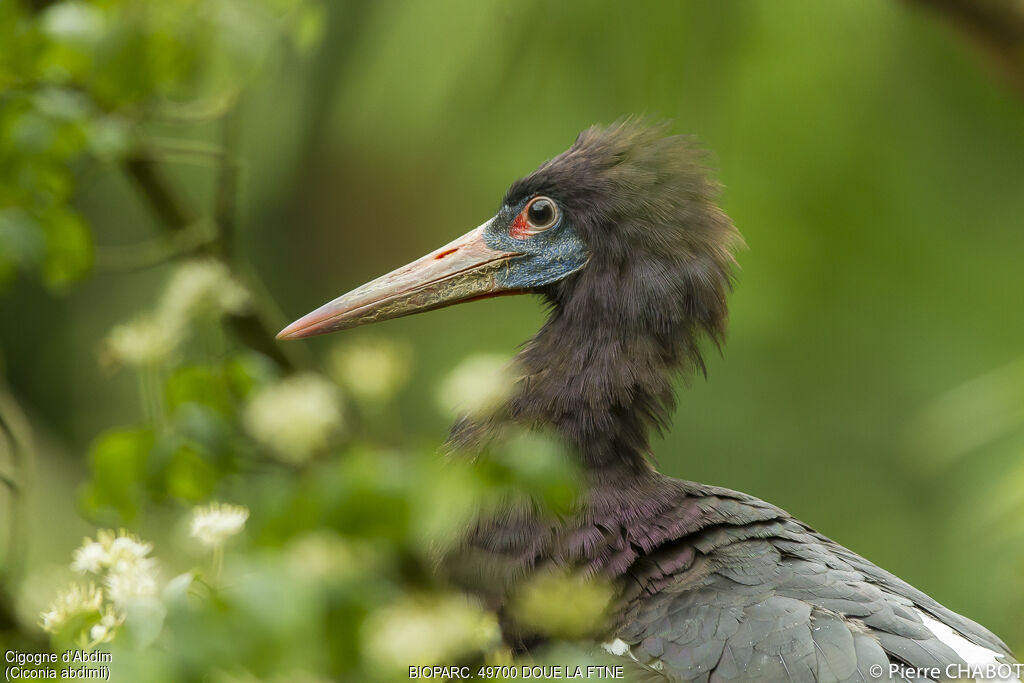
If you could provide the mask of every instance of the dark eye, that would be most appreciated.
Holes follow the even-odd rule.
[[[551,227],[557,222],[558,216],[558,211],[557,207],[553,201],[546,197],[536,197],[530,201],[526,209],[526,215],[531,228],[536,231],[540,231],[545,230]]]

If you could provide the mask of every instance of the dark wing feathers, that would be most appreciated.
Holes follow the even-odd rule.
[[[623,486],[616,482],[594,489],[590,506],[574,516],[551,524],[528,511],[506,511],[501,517],[479,524],[445,562],[451,578],[459,585],[486,598],[488,603],[500,609],[509,588],[531,572],[549,565],[575,567],[618,580],[621,594],[609,640],[620,639],[631,648],[619,661],[636,681],[793,681],[870,682],[889,679],[890,661],[927,669],[961,663],[959,656],[926,627],[920,614],[927,614],[976,644],[1010,658],[1004,643],[981,626],[944,608],[929,597],[767,503],[741,493],[667,478],[652,472],[651,479]],[[528,649],[527,636],[519,637],[513,624],[502,623],[511,642]],[[874,666],[882,667],[883,677],[871,673]]]
[[[628,568],[622,618],[615,634],[631,646],[630,655],[647,674],[645,680],[696,681],[888,681],[890,661],[928,669],[962,661],[925,626],[917,610],[928,613],[977,644],[1009,656],[1008,650],[995,636],[973,622],[947,610],[914,588],[796,521],[777,508],[741,494],[683,482],[680,508],[700,510],[704,526],[658,542]],[[659,537],[667,525],[662,521],[652,533]],[[882,666],[883,677],[871,673],[873,666]]]

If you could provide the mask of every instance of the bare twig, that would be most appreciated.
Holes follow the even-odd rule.
[[[196,220],[186,208],[185,204],[161,170],[152,160],[152,154],[143,152],[126,158],[124,164],[125,170],[146,198],[166,228],[173,231],[183,230]]]
[[[0,565],[5,581],[20,574],[25,559],[25,527],[26,523],[25,506],[25,493],[34,463],[34,451],[29,421],[5,383],[0,380],[0,437],[4,437],[9,446],[10,468],[0,477],[0,481],[7,488],[9,501],[8,538],[5,561]]]
[[[195,222],[194,214],[150,155],[140,154],[130,157],[125,163],[125,170],[153,208],[166,230],[177,234]],[[234,115],[229,115],[225,124],[225,153],[221,160],[221,169],[218,179],[216,197],[215,235],[211,241],[198,245],[193,253],[206,253],[222,261],[235,271],[228,257],[235,224],[235,197],[237,193],[238,167],[234,153],[234,145],[237,139],[237,120]],[[293,361],[283,353],[273,334],[257,311],[227,317],[225,323],[241,343],[271,358],[283,368],[289,371],[296,369]]]
[[[239,103],[227,113],[223,121],[223,149],[225,153],[220,165],[214,200],[214,218],[218,228],[218,239],[215,245],[221,257],[229,258],[233,247],[237,219],[236,212],[237,199],[239,191],[239,182],[240,164],[237,156],[240,137]]]
[[[225,157],[226,150],[219,146],[196,141],[162,137],[150,137],[146,145],[146,151],[150,153],[155,160],[164,161],[169,159],[176,160],[202,159],[206,163],[219,161]]]
[[[203,247],[216,239],[216,227],[207,219],[201,220],[185,229],[133,244],[110,246],[98,245],[95,250],[95,267],[99,270],[122,272],[147,269],[162,264],[180,257],[200,251]]]
[[[961,30],[968,34],[992,59],[1019,93],[1024,94],[1024,4],[1018,0],[910,0],[914,3],[941,13]]]

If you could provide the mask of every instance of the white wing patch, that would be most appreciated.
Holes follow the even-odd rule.
[[[969,667],[984,667],[989,666],[996,667],[1001,664],[1005,664],[1002,654],[971,642],[948,626],[938,621],[920,610],[915,610],[922,619],[926,627],[942,642],[949,647],[966,662]],[[1020,679],[1014,678],[992,679],[990,680],[1006,683],[1020,683]]]
[[[609,653],[616,656],[621,656],[629,654],[631,658],[635,659],[635,658],[630,651],[630,646],[620,638],[616,638],[615,640],[601,644],[602,648]]]
[[[621,639],[617,638],[612,641],[606,642],[601,644],[602,649],[615,656],[627,656],[635,662],[639,664],[643,667],[657,671],[662,671],[664,668],[664,663],[658,659],[642,665],[639,660],[631,651],[630,645]]]

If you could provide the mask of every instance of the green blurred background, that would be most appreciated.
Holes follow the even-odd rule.
[[[1020,652],[1024,645],[1024,234],[1024,102],[976,48],[942,18],[918,7],[890,0],[674,2],[387,2],[314,5],[297,48],[268,50],[235,113],[242,163],[235,250],[244,271],[257,276],[278,307],[269,325],[282,325],[338,294],[421,255],[492,216],[509,182],[566,148],[582,128],[637,113],[670,119],[675,132],[695,134],[710,151],[725,187],[721,203],[745,236],[725,353],[710,358],[708,376],[682,388],[674,426],[655,446],[660,468],[670,475],[739,489],[769,500],[958,611],[986,625]],[[114,158],[74,157],[71,206],[88,221],[96,248],[94,266],[83,279],[56,292],[23,272],[0,295],[0,347],[8,383],[34,426],[39,453],[30,499],[28,573],[61,563],[91,526],[82,519],[75,497],[88,474],[84,453],[99,432],[140,419],[135,378],[98,362],[100,343],[112,327],[151,305],[170,267],[116,268],[121,247],[160,235],[154,214],[122,171]],[[346,340],[392,338],[412,349],[412,379],[399,398],[387,442],[441,444],[449,421],[435,406],[436,385],[463,357],[481,350],[512,354],[544,319],[537,301],[520,296],[487,301],[344,333]],[[200,207],[214,202],[214,168],[169,158],[162,165],[188,202]],[[145,121],[141,137],[209,142],[220,139],[216,123],[182,125]],[[301,363],[328,353],[341,339],[332,337],[285,345]],[[228,22],[234,42],[258,41],[261,26]]]

